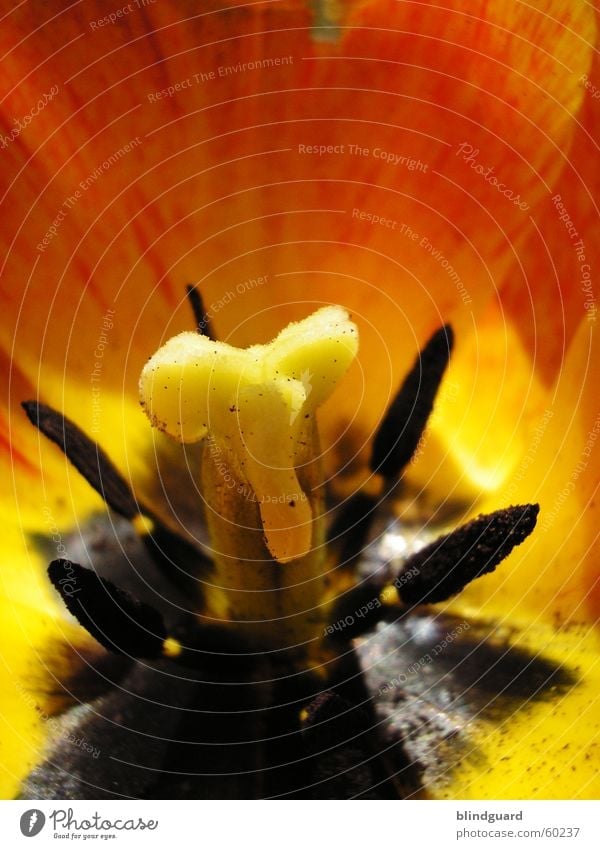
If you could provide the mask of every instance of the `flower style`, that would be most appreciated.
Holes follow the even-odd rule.
[[[457,342],[434,413],[390,505],[389,525],[379,528],[363,559],[376,573],[410,547],[413,527],[421,527],[417,547],[451,526],[513,504],[540,503],[537,530],[498,568],[453,600],[355,637],[356,663],[361,663],[379,737],[411,764],[387,785],[402,795],[485,798],[593,797],[598,795],[598,580],[594,559],[598,416],[594,391],[597,362],[593,270],[597,265],[596,19],[588,6],[548,0],[535,13],[511,2],[439,5],[386,2],[306,3],[208,4],[197,14],[170,2],[142,3],[113,16],[102,4],[18,6],[3,19],[2,182],[3,242],[0,347],[9,381],[3,400],[3,477],[8,483],[2,577],[3,795],[15,795],[37,764],[66,796],[80,756],[94,760],[92,736],[118,746],[105,729],[117,714],[140,733],[127,739],[123,760],[138,763],[142,741],[151,763],[168,764],[177,729],[159,688],[144,690],[143,670],[109,658],[65,612],[45,573],[50,559],[90,563],[109,580],[137,571],[138,543],[66,461],[26,420],[19,405],[29,399],[62,411],[108,452],[140,504],[151,504],[163,552],[176,536],[184,547],[208,544],[198,508],[197,452],[151,430],[137,400],[137,381],[147,358],[168,339],[191,327],[185,285],[196,283],[203,296],[203,324],[237,347],[267,343],[286,325],[326,305],[340,304],[358,325],[361,349],[340,390],[321,410],[323,458],[338,503],[372,490],[368,462],[372,436],[415,357],[438,327],[451,323]],[[168,564],[152,565],[135,580],[143,603],[153,604]],[[216,687],[202,752],[211,773],[210,736],[219,741],[223,694]],[[319,722],[339,714],[338,694],[316,707],[318,723],[306,718],[309,745],[320,748]],[[149,789],[133,768],[108,789],[118,796],[148,795]],[[159,704],[146,714],[118,701],[118,693]],[[182,705],[192,698],[179,677],[163,670]],[[173,609],[189,592],[183,575],[181,593],[164,601]],[[277,715],[265,736],[282,734]],[[260,792],[241,781],[237,793]]]

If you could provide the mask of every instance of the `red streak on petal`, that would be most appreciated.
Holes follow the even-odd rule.
[[[91,296],[94,301],[98,304],[104,313],[109,305],[95,280],[89,268],[85,262],[78,254],[74,260],[73,265],[78,269],[81,279],[85,281],[85,292]]]
[[[154,274],[155,282],[158,286],[160,295],[166,300],[170,308],[176,310],[181,300],[181,296],[177,296],[167,277],[167,273],[160,259],[158,247],[147,251],[148,239],[148,232],[137,217],[133,217],[130,224],[142,251],[144,251],[144,263],[151,268]],[[160,233],[163,225],[157,210],[148,207],[144,212],[145,223],[154,225]]]

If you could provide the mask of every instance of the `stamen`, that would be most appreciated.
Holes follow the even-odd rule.
[[[165,577],[181,590],[193,597],[197,597],[200,590],[199,582],[194,576],[198,574],[204,574],[212,567],[212,561],[193,544],[169,529],[156,519],[152,519],[152,531],[140,533],[140,537],[151,557]]]
[[[453,532],[438,539],[409,558],[395,582],[400,599],[407,605],[428,604],[444,601],[459,592],[474,579],[492,571],[514,548],[525,540],[535,527],[539,510],[539,504],[527,504],[499,510],[491,514],[480,516]]]
[[[112,510],[130,521],[156,563],[169,580],[188,592],[197,593],[197,581],[182,568],[187,565],[195,571],[209,568],[212,562],[189,542],[175,534],[138,502],[128,484],[118,471],[106,453],[77,426],[65,416],[46,405],[29,400],[22,405],[30,421],[48,438],[60,448],[74,466]]]
[[[363,492],[357,492],[348,499],[342,507],[331,526],[328,533],[328,545],[335,547],[338,551],[338,560],[340,564],[347,565],[356,559],[362,552],[375,515],[378,502],[375,498]]]
[[[186,285],[186,293],[193,312],[197,327],[197,332],[211,340],[215,341],[217,337],[215,333],[210,319],[204,308],[203,300],[200,292],[194,285]]]
[[[325,630],[328,642],[334,644],[340,642],[346,643],[375,626],[385,615],[385,610],[379,598],[381,590],[381,584],[376,577],[371,577],[348,590],[335,599],[328,617],[330,624]]]
[[[372,768],[373,759],[369,744],[369,716],[361,707],[346,700],[330,689],[322,693],[314,699],[312,703],[303,709],[300,716],[303,740],[306,750],[313,757],[309,762],[310,773],[316,798],[350,799],[358,797],[365,798],[379,798],[374,790],[378,782]]]
[[[352,711],[355,706],[350,703],[331,690],[322,692],[309,704],[304,706],[300,714],[303,731],[313,729],[320,745],[332,744],[332,733],[336,733],[337,743],[344,739],[344,734],[350,736],[352,732],[356,733],[356,725]]]
[[[433,335],[417,357],[413,366],[387,411],[375,435],[370,463],[371,470],[389,480],[398,478],[415,451],[432,409],[439,386],[447,366],[454,342],[454,335],[450,325],[445,325]]]
[[[167,635],[161,614],[151,606],[140,602],[108,580],[101,578],[94,572],[68,560],[60,559],[52,562],[48,568],[49,578],[69,611],[94,639],[111,652],[136,657],[155,658],[161,656]]]
[[[32,424],[61,449],[72,464],[113,510],[127,519],[132,520],[140,513],[139,507],[130,488],[104,451],[77,426],[65,416],[46,405],[35,401],[25,401],[22,406]]]

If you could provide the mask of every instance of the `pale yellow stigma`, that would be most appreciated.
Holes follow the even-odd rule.
[[[357,328],[342,307],[330,306],[319,310],[304,320],[287,326],[270,344],[238,349],[195,333],[183,333],[168,341],[146,364],[140,379],[140,400],[153,425],[182,442],[194,442],[208,438],[211,458],[232,470],[239,484],[237,495],[240,499],[257,501],[268,551],[277,561],[286,562],[302,557],[310,550],[312,535],[312,513],[310,493],[302,491],[297,470],[307,462],[307,434],[314,424],[311,420],[316,409],[329,397],[355,357],[358,346]]]

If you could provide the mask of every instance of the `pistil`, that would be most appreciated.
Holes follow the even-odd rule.
[[[315,410],[329,397],[354,358],[358,347],[358,330],[341,307],[327,307],[283,330],[272,343],[241,350],[195,333],[183,333],[167,342],[147,363],[140,380],[140,400],[153,425],[182,442],[203,441],[201,488],[216,567],[205,596],[205,615],[243,627],[252,643],[277,648],[304,645],[323,631],[321,606],[324,595],[324,534],[322,516],[322,472]]]

